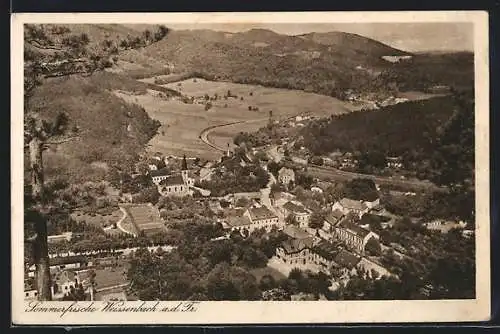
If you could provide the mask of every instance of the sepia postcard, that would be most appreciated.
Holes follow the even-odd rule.
[[[130,13],[13,14],[11,23],[12,151],[12,324],[17,325],[188,324],[264,324],[454,322],[484,321],[490,319],[490,269],[488,13],[477,11],[422,11],[416,12]]]

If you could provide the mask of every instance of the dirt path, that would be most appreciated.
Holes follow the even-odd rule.
[[[134,233],[129,231],[125,229],[121,226],[122,222],[127,218],[128,214],[126,210],[122,207],[120,205],[120,210],[122,211],[123,215],[117,223],[117,228],[121,231],[126,234],[130,234],[131,235],[136,236]],[[132,217],[131,218],[132,220]]]

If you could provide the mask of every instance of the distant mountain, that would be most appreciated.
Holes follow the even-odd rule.
[[[300,37],[321,44],[331,46],[332,48],[343,49],[348,49],[354,52],[367,54],[378,58],[384,56],[393,56],[412,55],[410,53],[396,49],[378,41],[355,34],[335,31],[332,32],[320,33],[313,32],[308,34],[300,35]]]
[[[464,76],[471,78],[467,84],[473,79],[473,67],[467,59],[454,60],[441,58],[436,62],[427,56],[421,61],[421,55],[416,55],[393,48],[377,41],[354,34],[341,32],[313,33],[297,36],[282,35],[266,29],[252,29],[244,32],[234,33],[206,30],[184,30],[172,31],[161,41],[147,47],[122,53],[120,57],[123,61],[150,67],[168,63],[176,73],[196,73],[209,79],[222,80],[284,88],[299,89],[343,98],[347,89],[362,92],[386,92],[389,86],[393,89],[415,90],[438,84],[452,85],[464,82]],[[411,56],[403,62],[396,63],[385,60],[382,56]],[[432,75],[435,70],[445,74],[443,78]]]

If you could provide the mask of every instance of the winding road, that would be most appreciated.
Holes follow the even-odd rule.
[[[208,139],[208,135],[214,130],[220,128],[237,124],[241,124],[243,123],[248,124],[252,123],[261,122],[266,120],[269,118],[261,118],[257,119],[253,119],[244,121],[238,121],[216,125],[211,126],[204,129],[202,131],[199,136],[199,139],[203,141],[204,143],[212,148],[217,150],[221,152],[226,152],[226,148],[225,148],[218,146],[212,142]]]

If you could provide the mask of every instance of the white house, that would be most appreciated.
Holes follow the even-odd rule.
[[[435,230],[439,231],[444,234],[444,233],[448,233],[450,230],[455,229],[464,229],[467,225],[466,223],[462,221],[458,222],[452,221],[448,221],[436,219],[434,221],[422,224],[429,230]]]
[[[362,201],[349,199],[350,198],[343,198],[339,201],[335,202],[333,206],[332,207],[332,212],[336,210],[338,210],[344,214],[347,214],[351,212],[354,213],[360,218],[366,213],[369,211],[369,207]]]
[[[300,227],[304,229],[308,227],[311,215],[311,211],[303,206],[300,202],[294,201],[288,201],[280,208],[285,218],[291,214],[299,224]]]
[[[278,181],[282,184],[287,185],[291,182],[295,182],[295,172],[291,169],[284,167],[282,167],[278,172]]]
[[[249,219],[254,229],[259,228],[264,228],[268,231],[270,231],[273,225],[279,228],[283,228],[280,225],[278,216],[266,207],[264,206],[258,208],[254,207],[248,208],[243,215]]]
[[[378,234],[377,234],[354,223],[349,219],[343,219],[335,228],[335,238],[342,242],[350,249],[360,254],[364,254],[366,245],[370,239],[375,238],[378,242],[379,238]]]
[[[370,210],[380,205],[380,200],[381,199],[377,198],[373,200],[367,200],[363,201],[363,202],[369,210]]]
[[[399,169],[403,167],[403,165],[402,161],[400,157],[387,157],[386,160],[386,165],[388,168]]]

